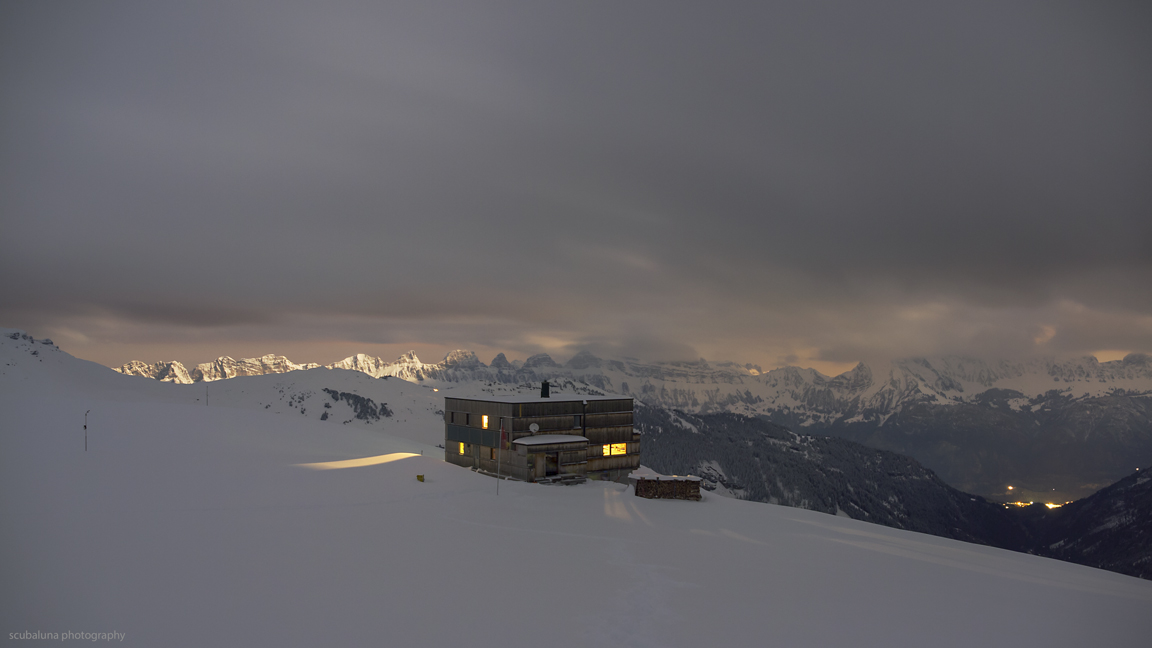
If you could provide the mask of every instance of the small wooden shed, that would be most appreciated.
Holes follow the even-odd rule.
[[[700,477],[692,476],[634,475],[636,496],[652,499],[675,499],[701,501],[700,485],[702,481]]]

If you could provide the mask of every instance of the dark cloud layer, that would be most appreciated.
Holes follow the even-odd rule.
[[[1152,10],[1137,3],[679,3],[324,3],[9,3],[0,8],[0,262],[2,323],[73,336],[78,353],[99,359],[99,343],[123,343],[115,331],[148,330],[178,348],[189,339],[335,340],[569,352],[580,347],[645,356],[732,358],[763,363],[854,360],[931,353],[1059,354],[1152,349],[1152,21]]]

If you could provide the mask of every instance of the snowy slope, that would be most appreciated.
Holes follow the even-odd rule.
[[[374,379],[360,372],[319,368],[291,373],[244,377],[186,387],[207,392],[210,406],[262,410],[272,413],[334,423],[346,426],[365,427],[412,439],[430,446],[443,442],[443,397],[431,388],[396,379]]]
[[[518,483],[496,481],[444,463],[421,444],[372,426],[313,420],[308,414],[279,414],[189,401],[199,387],[163,384],[101,371],[58,352],[51,361],[32,344],[0,343],[0,550],[0,632],[123,631],[126,646],[538,645],[1024,646],[1146,646],[1152,583],[1076,565],[910,533],[806,511],[708,496],[702,503],[640,500],[620,485],[596,483],[564,488]],[[418,454],[362,467],[319,471],[298,465],[395,453]],[[83,451],[83,411],[89,410],[89,450]]]
[[[0,382],[6,390],[50,394],[61,391],[82,393],[105,400],[158,400],[168,402],[197,403],[204,390],[179,389],[170,384],[135,376],[112,376],[106,366],[76,358],[62,351],[49,339],[36,339],[22,331],[0,327]]]

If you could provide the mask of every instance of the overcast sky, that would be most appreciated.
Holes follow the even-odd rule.
[[[52,338],[68,352],[107,364],[283,353],[297,361],[330,362],[357,351],[390,357],[410,348],[434,361],[454,347],[521,358],[545,350],[561,360],[579,350],[652,359],[699,358],[836,370],[861,360],[957,353],[998,356],[1152,353],[1152,4],[1139,2],[516,2],[48,2],[9,0],[0,6],[0,324]]]

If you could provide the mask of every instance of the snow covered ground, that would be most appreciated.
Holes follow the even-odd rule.
[[[0,630],[10,644],[14,633],[121,632],[132,646],[452,646],[622,645],[627,646],[1145,646],[1152,627],[1152,582],[1046,559],[945,540],[812,512],[706,495],[702,503],[641,500],[621,485],[596,483],[567,487],[500,482],[445,464],[424,436],[258,409],[203,405],[193,393],[202,386],[169,385],[113,373],[46,347],[39,356],[3,337],[0,383]],[[383,463],[321,470],[301,465],[412,452]],[[83,414],[89,410],[88,451],[84,450]]]

